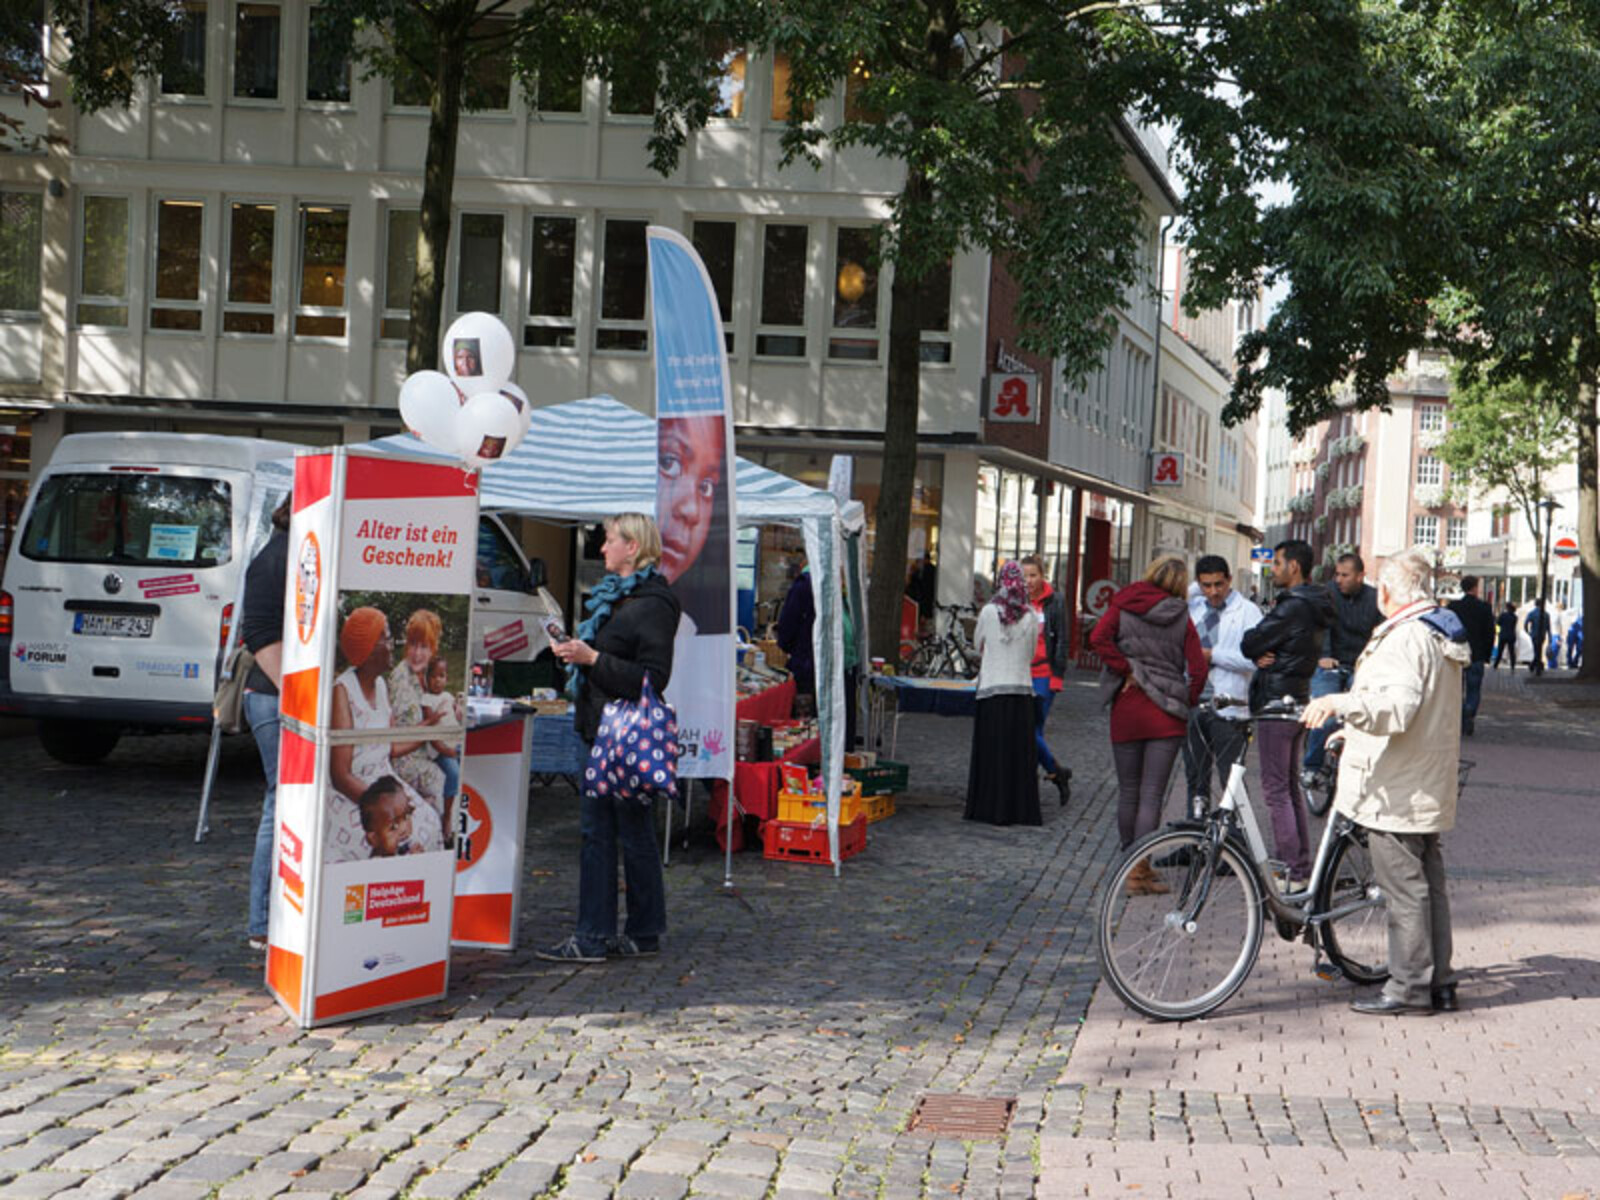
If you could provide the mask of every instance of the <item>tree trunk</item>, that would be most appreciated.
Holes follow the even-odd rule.
[[[442,30],[436,74],[433,84],[416,257],[416,271],[411,295],[409,336],[406,363],[408,373],[437,368],[446,277],[445,266],[450,238],[460,112],[461,85],[465,60],[465,38],[471,23],[464,23],[459,30]]]
[[[1600,449],[1597,445],[1596,390],[1594,378],[1590,378],[1581,385],[1577,415],[1578,442],[1577,448],[1578,505],[1577,522],[1583,596],[1583,619],[1586,634],[1600,626],[1600,553],[1600,491]],[[1587,640],[1579,677],[1585,680],[1600,680],[1600,650],[1591,652]]]
[[[920,282],[897,268],[891,290],[891,308],[888,336],[888,367],[882,473],[875,515],[875,532],[869,594],[869,642],[890,662],[898,657],[901,600],[906,586],[907,547],[916,468],[920,396]],[[912,210],[926,202],[930,186],[921,172],[910,170],[904,187],[905,209]]]

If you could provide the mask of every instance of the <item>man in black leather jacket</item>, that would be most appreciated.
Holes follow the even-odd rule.
[[[1375,629],[1384,619],[1378,606],[1376,589],[1364,581],[1364,561],[1355,552],[1340,555],[1336,563],[1334,582],[1328,589],[1336,617],[1328,628],[1323,652],[1311,681],[1311,697],[1349,692],[1355,664]],[[1308,733],[1302,768],[1302,787],[1310,786],[1315,773],[1324,767],[1324,743],[1338,723],[1330,722]]]
[[[1258,667],[1249,687],[1252,712],[1286,696],[1303,705],[1310,697],[1310,681],[1323,650],[1325,631],[1336,616],[1328,588],[1307,583],[1312,565],[1312,549],[1304,540],[1287,540],[1274,547],[1273,582],[1280,590],[1277,601],[1260,623],[1244,633],[1240,651]],[[1296,721],[1265,719],[1257,721],[1255,737],[1259,750],[1262,792],[1271,816],[1277,857],[1286,864],[1292,883],[1309,879],[1311,862],[1309,815],[1296,772],[1304,733]]]

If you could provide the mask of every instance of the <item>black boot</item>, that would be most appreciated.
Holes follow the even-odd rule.
[[[1070,799],[1070,784],[1072,773],[1070,769],[1065,767],[1059,767],[1055,773],[1045,777],[1054,784],[1058,791],[1060,806],[1065,807]]]

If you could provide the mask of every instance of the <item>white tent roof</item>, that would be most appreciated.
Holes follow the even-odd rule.
[[[484,469],[480,486],[482,507],[487,510],[513,510],[553,520],[596,521],[620,511],[655,511],[657,474],[657,426],[653,419],[606,395],[535,409],[528,434],[509,457]],[[846,532],[862,528],[864,513],[858,500],[840,507],[833,495],[741,458],[737,460],[736,514],[740,523],[791,522],[808,517],[830,518],[837,513]],[[443,458],[454,457],[405,434],[376,440],[368,446],[381,452]]]

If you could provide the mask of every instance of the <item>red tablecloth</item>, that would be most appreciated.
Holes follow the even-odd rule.
[[[738,701],[736,705],[736,718],[740,720],[755,720],[765,724],[790,717],[796,693],[796,685],[793,678]]]
[[[734,769],[734,796],[737,807],[745,813],[764,820],[772,818],[782,775],[779,763],[736,762]],[[739,720],[755,720],[765,723],[789,718],[797,689],[793,679],[739,701],[735,709]],[[719,781],[713,784],[711,805],[719,847],[727,847],[727,783]],[[810,765],[820,764],[820,739],[814,738],[795,746],[780,761]],[[735,821],[733,833],[734,850],[740,850],[743,844],[742,821]]]

